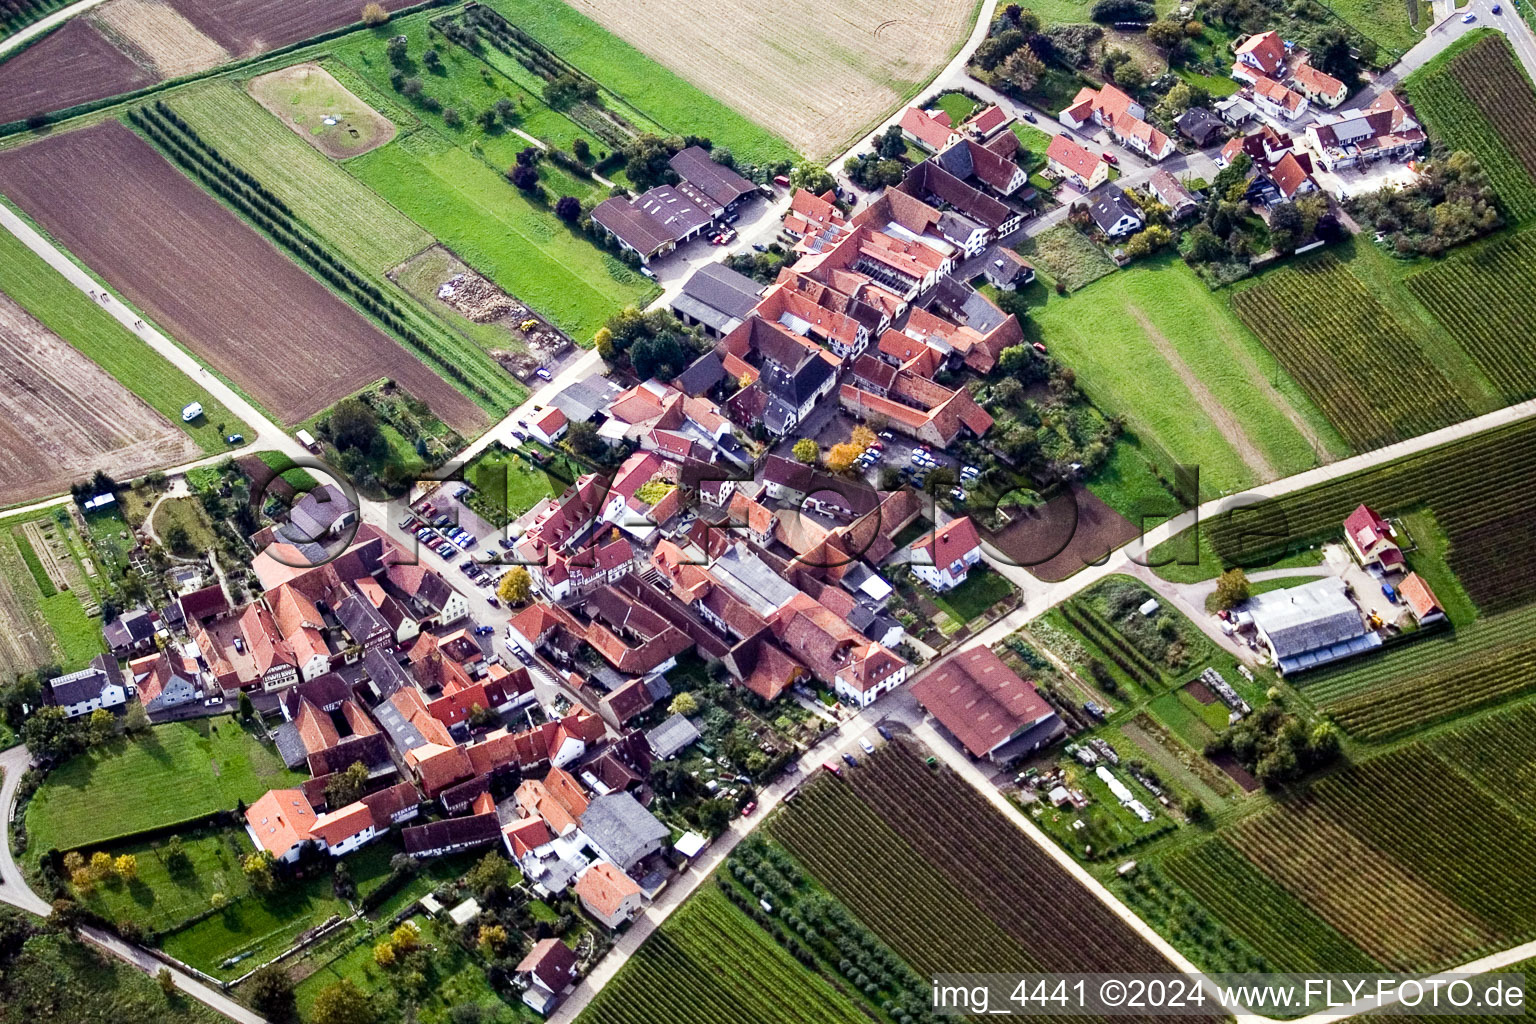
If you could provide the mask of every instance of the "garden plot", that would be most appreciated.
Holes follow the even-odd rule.
[[[292,66],[252,79],[248,86],[251,95],[295,133],[326,156],[337,159],[358,155],[385,144],[395,137],[396,128],[391,121],[359,99],[320,66],[306,63]]]

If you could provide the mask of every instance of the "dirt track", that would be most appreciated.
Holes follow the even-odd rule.
[[[297,423],[381,377],[392,377],[461,433],[474,434],[486,417],[476,405],[342,301],[177,170],[122,124],[110,121],[0,153],[0,190],[20,205],[66,247],[201,358],[236,383],[284,423]]]
[[[824,160],[841,150],[851,138],[880,120],[906,95],[944,66],[953,47],[966,37],[973,25],[973,0],[789,0],[749,4],[712,0],[684,4],[669,0],[570,0],[571,5],[713,96],[776,133],[813,159]]]
[[[57,493],[100,467],[120,479],[197,458],[199,450],[190,438],[74,348],[57,337],[6,296],[0,294],[0,506]]]

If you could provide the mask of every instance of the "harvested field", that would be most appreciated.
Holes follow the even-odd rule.
[[[298,423],[381,377],[392,377],[459,431],[471,434],[485,418],[471,401],[377,329],[175,169],[132,132],[114,121],[58,135],[0,155],[0,189],[34,216],[57,239],[213,367],[235,381],[283,422]],[[105,179],[115,183],[109,191],[97,187]],[[294,330],[302,325],[302,344]]]
[[[744,5],[717,0],[681,5],[663,0],[572,0],[569,4],[690,82],[761,125],[772,126],[792,147],[816,159],[827,159],[912,94],[942,66],[973,25],[976,5],[972,0],[838,0],[828,3],[800,0]],[[646,112],[677,129],[678,125],[642,104]],[[600,69],[582,67],[596,79],[606,81]],[[552,46],[536,27],[524,26]]]
[[[301,4],[289,0],[172,0],[173,6],[202,32],[238,57],[246,57],[307,39],[318,34],[359,22],[362,4],[354,0],[305,0]],[[394,11],[410,5],[413,0],[379,0],[386,10]]]
[[[95,99],[132,91],[156,83],[157,77],[119,50],[87,19],[73,19],[0,65],[0,124],[20,120],[36,114],[63,109]]]
[[[342,159],[363,153],[389,142],[397,131],[391,121],[359,99],[321,67],[305,63],[278,70],[251,80],[247,87],[258,102],[303,139],[329,158]]]
[[[1052,582],[1062,580],[1135,538],[1139,532],[1136,525],[1113,510],[1089,490],[1080,486],[1051,500],[1032,513],[1020,515],[1009,526],[987,539],[1038,578]]]
[[[201,454],[198,444],[77,350],[47,329],[7,296],[0,295],[0,506],[63,492],[72,483],[102,468],[123,479],[161,467],[191,460]]]
[[[90,16],[100,30],[120,48],[154,70],[161,78],[170,79],[219,66],[231,60],[231,54],[201,32],[164,0],[112,0],[92,11]]]

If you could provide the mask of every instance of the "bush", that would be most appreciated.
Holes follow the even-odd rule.
[[[389,13],[382,5],[376,2],[370,2],[363,7],[361,13],[361,20],[364,25],[371,27],[376,27],[385,23],[389,20]]]
[[[1093,21],[1102,24],[1129,22],[1152,22],[1156,17],[1156,10],[1153,4],[1144,0],[1096,0],[1090,12],[1090,16]]]

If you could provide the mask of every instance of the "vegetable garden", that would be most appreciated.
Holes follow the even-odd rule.
[[[1405,86],[1416,111],[1434,136],[1454,150],[1467,150],[1476,155],[1508,213],[1519,221],[1536,214],[1536,113],[1536,94],[1501,33],[1491,32],[1444,60],[1434,62],[1408,78]]]
[[[1233,307],[1242,321],[1252,329],[1356,450],[1369,450],[1469,418],[1471,411],[1439,369],[1427,360],[1412,335],[1349,270],[1330,255],[1268,273],[1260,283],[1233,296]]]
[[[1462,250],[1449,258],[1407,278],[1408,287],[1471,356],[1509,403],[1536,396],[1536,298],[1536,232],[1527,231]]]

